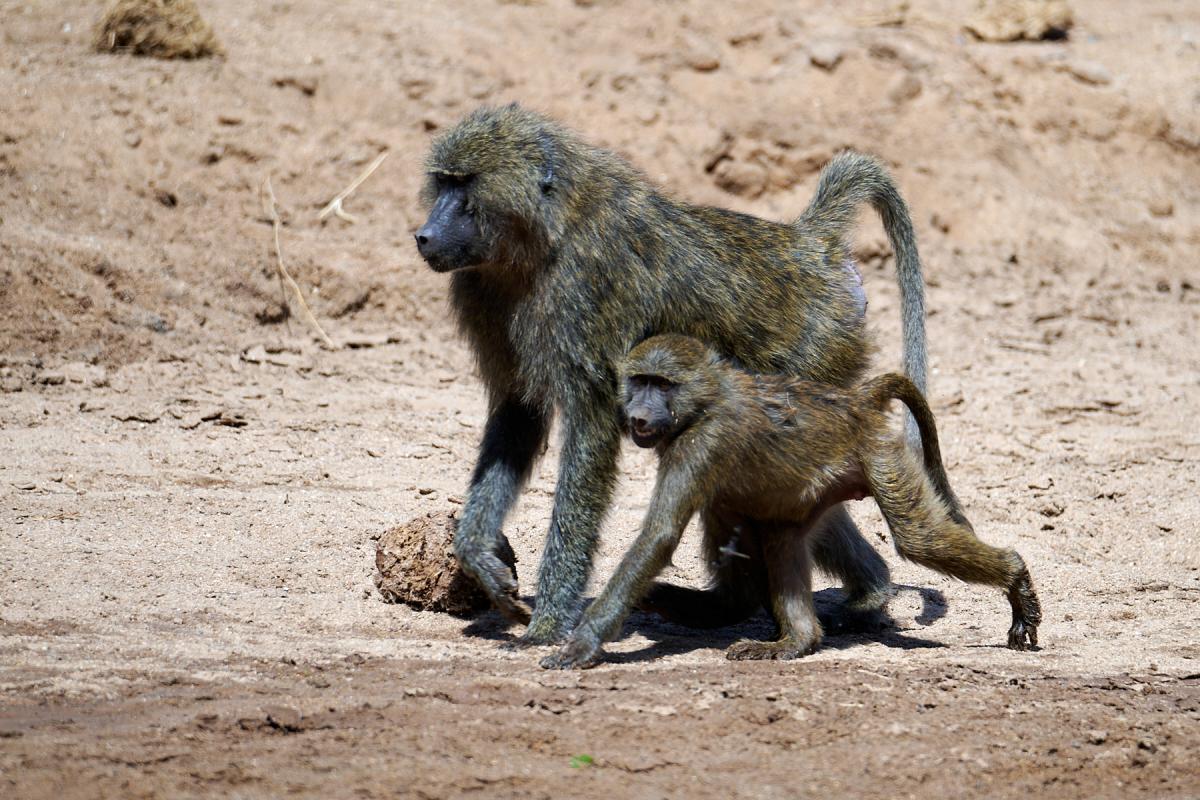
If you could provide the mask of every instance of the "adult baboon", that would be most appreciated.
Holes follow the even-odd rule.
[[[1007,646],[1020,651],[1036,644],[1041,611],[1026,565],[1014,550],[993,547],[978,540],[950,488],[942,465],[933,416],[921,393],[908,378],[894,373],[877,377],[856,388],[844,389],[783,376],[756,376],[734,368],[700,341],[677,334],[653,337],[632,350],[621,371],[625,413],[634,443],[657,450],[659,466],[654,494],[640,534],[597,599],[591,604],[561,650],[541,661],[546,668],[588,667],[600,658],[602,642],[619,634],[622,621],[669,559],[691,517],[703,513],[705,553],[716,559],[723,550],[745,556],[742,595],[765,601],[778,626],[778,638],[770,642],[741,641],[726,651],[730,659],[798,658],[816,650],[823,635],[812,601],[808,535],[829,506],[852,499],[874,496],[890,528],[899,555],[962,580],[1004,588],[1013,611]],[[924,462],[887,426],[886,408],[891,399],[903,400],[919,426]],[[650,608],[678,588],[659,583],[659,599],[650,594]]]
[[[655,333],[675,332],[698,336],[753,370],[793,374],[844,386],[861,377],[871,351],[864,321],[866,301],[846,236],[858,208],[867,201],[879,211],[896,255],[902,305],[905,372],[924,387],[926,358],[921,270],[907,208],[881,163],[863,155],[843,153],[825,167],[811,205],[795,223],[776,223],[718,208],[695,206],[664,197],[640,172],[610,152],[590,146],[554,122],[515,105],[477,110],[433,143],[423,195],[430,217],[415,234],[420,253],[435,271],[451,273],[451,299],[460,327],[475,353],[489,397],[489,416],[456,539],[456,555],[508,618],[529,623],[524,643],[559,641],[575,622],[601,522],[613,491],[620,439],[615,380],[616,365],[634,344]],[[554,412],[562,414],[564,438],[554,506],[539,573],[537,604],[532,616],[518,597],[515,576],[494,554],[503,536],[501,526],[542,447]],[[843,508],[834,507],[819,524],[827,533],[813,554],[817,564],[842,579],[849,611],[872,612],[886,602],[891,584],[885,563],[863,538]],[[724,574],[718,571],[715,589],[694,599],[733,614]]]

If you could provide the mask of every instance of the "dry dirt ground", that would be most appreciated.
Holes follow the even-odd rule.
[[[228,54],[222,61],[164,62],[89,51],[98,4],[0,0],[0,795],[13,798],[562,796],[815,797],[1043,796],[1061,798],[1200,797],[1200,541],[1197,320],[1200,314],[1200,5],[1166,0],[1074,2],[1076,25],[1066,42],[977,43],[962,31],[968,2],[791,2],[461,2],[201,1]],[[412,245],[422,158],[430,136],[478,104],[515,100],[544,110],[633,160],[670,193],[783,219],[804,208],[822,162],[844,146],[875,152],[891,164],[913,209],[929,281],[932,386],[951,477],[982,536],[1026,555],[1047,611],[1038,653],[1003,650],[1008,611],[1001,596],[901,563],[883,541],[898,586],[891,627],[872,635],[832,635],[820,653],[793,664],[727,663],[721,650],[736,638],[766,634],[765,619],[705,635],[635,616],[606,665],[584,673],[544,673],[491,614],[471,622],[383,603],[372,588],[374,538],[393,523],[461,503],[485,411],[480,388],[445,312],[445,280],[424,270]],[[284,216],[283,255],[340,349],[321,350],[300,318],[284,321],[259,185],[270,174]],[[884,368],[896,364],[897,300],[880,225],[866,215],[858,239]],[[607,577],[644,512],[654,463],[630,446],[594,576]],[[557,449],[552,447],[507,527],[528,595],[552,499]],[[346,204],[359,222],[318,224],[315,212],[382,150],[391,156]],[[676,557],[672,579],[700,579],[694,536]],[[884,530],[869,500],[853,509],[870,535]]]

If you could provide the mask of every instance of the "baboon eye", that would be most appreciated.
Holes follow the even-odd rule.
[[[439,185],[444,188],[465,188],[473,182],[475,175],[443,172],[435,172],[434,176]]]
[[[669,380],[659,375],[636,375],[631,378],[636,383],[663,391],[668,391],[674,388],[676,384]]]

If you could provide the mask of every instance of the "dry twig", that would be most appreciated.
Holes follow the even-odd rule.
[[[356,179],[329,202],[317,215],[318,221],[324,221],[331,213],[344,221],[352,223],[356,221],[355,217],[344,211],[342,204],[349,196],[354,191],[379,167],[389,154],[389,151],[382,151]]]
[[[261,187],[260,195],[265,213],[272,223],[276,258],[276,264],[279,275],[292,289],[309,322],[319,334],[324,345],[331,349],[335,349],[335,345],[325,332],[316,319],[304,298],[301,289],[289,273],[283,263],[280,242],[280,231],[282,223],[278,213],[276,200],[271,184],[269,174]]]

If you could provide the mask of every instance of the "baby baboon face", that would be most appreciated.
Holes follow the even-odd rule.
[[[629,376],[626,382],[624,410],[630,435],[636,445],[645,448],[653,447],[673,432],[675,417],[671,409],[672,401],[678,390],[678,385],[660,375],[637,374]]]
[[[622,367],[622,406],[631,437],[638,446],[647,448],[670,442],[704,413],[717,389],[713,384],[717,373],[707,367],[719,359],[718,355],[697,339],[675,334],[667,334],[653,337],[641,343],[628,354]]]

